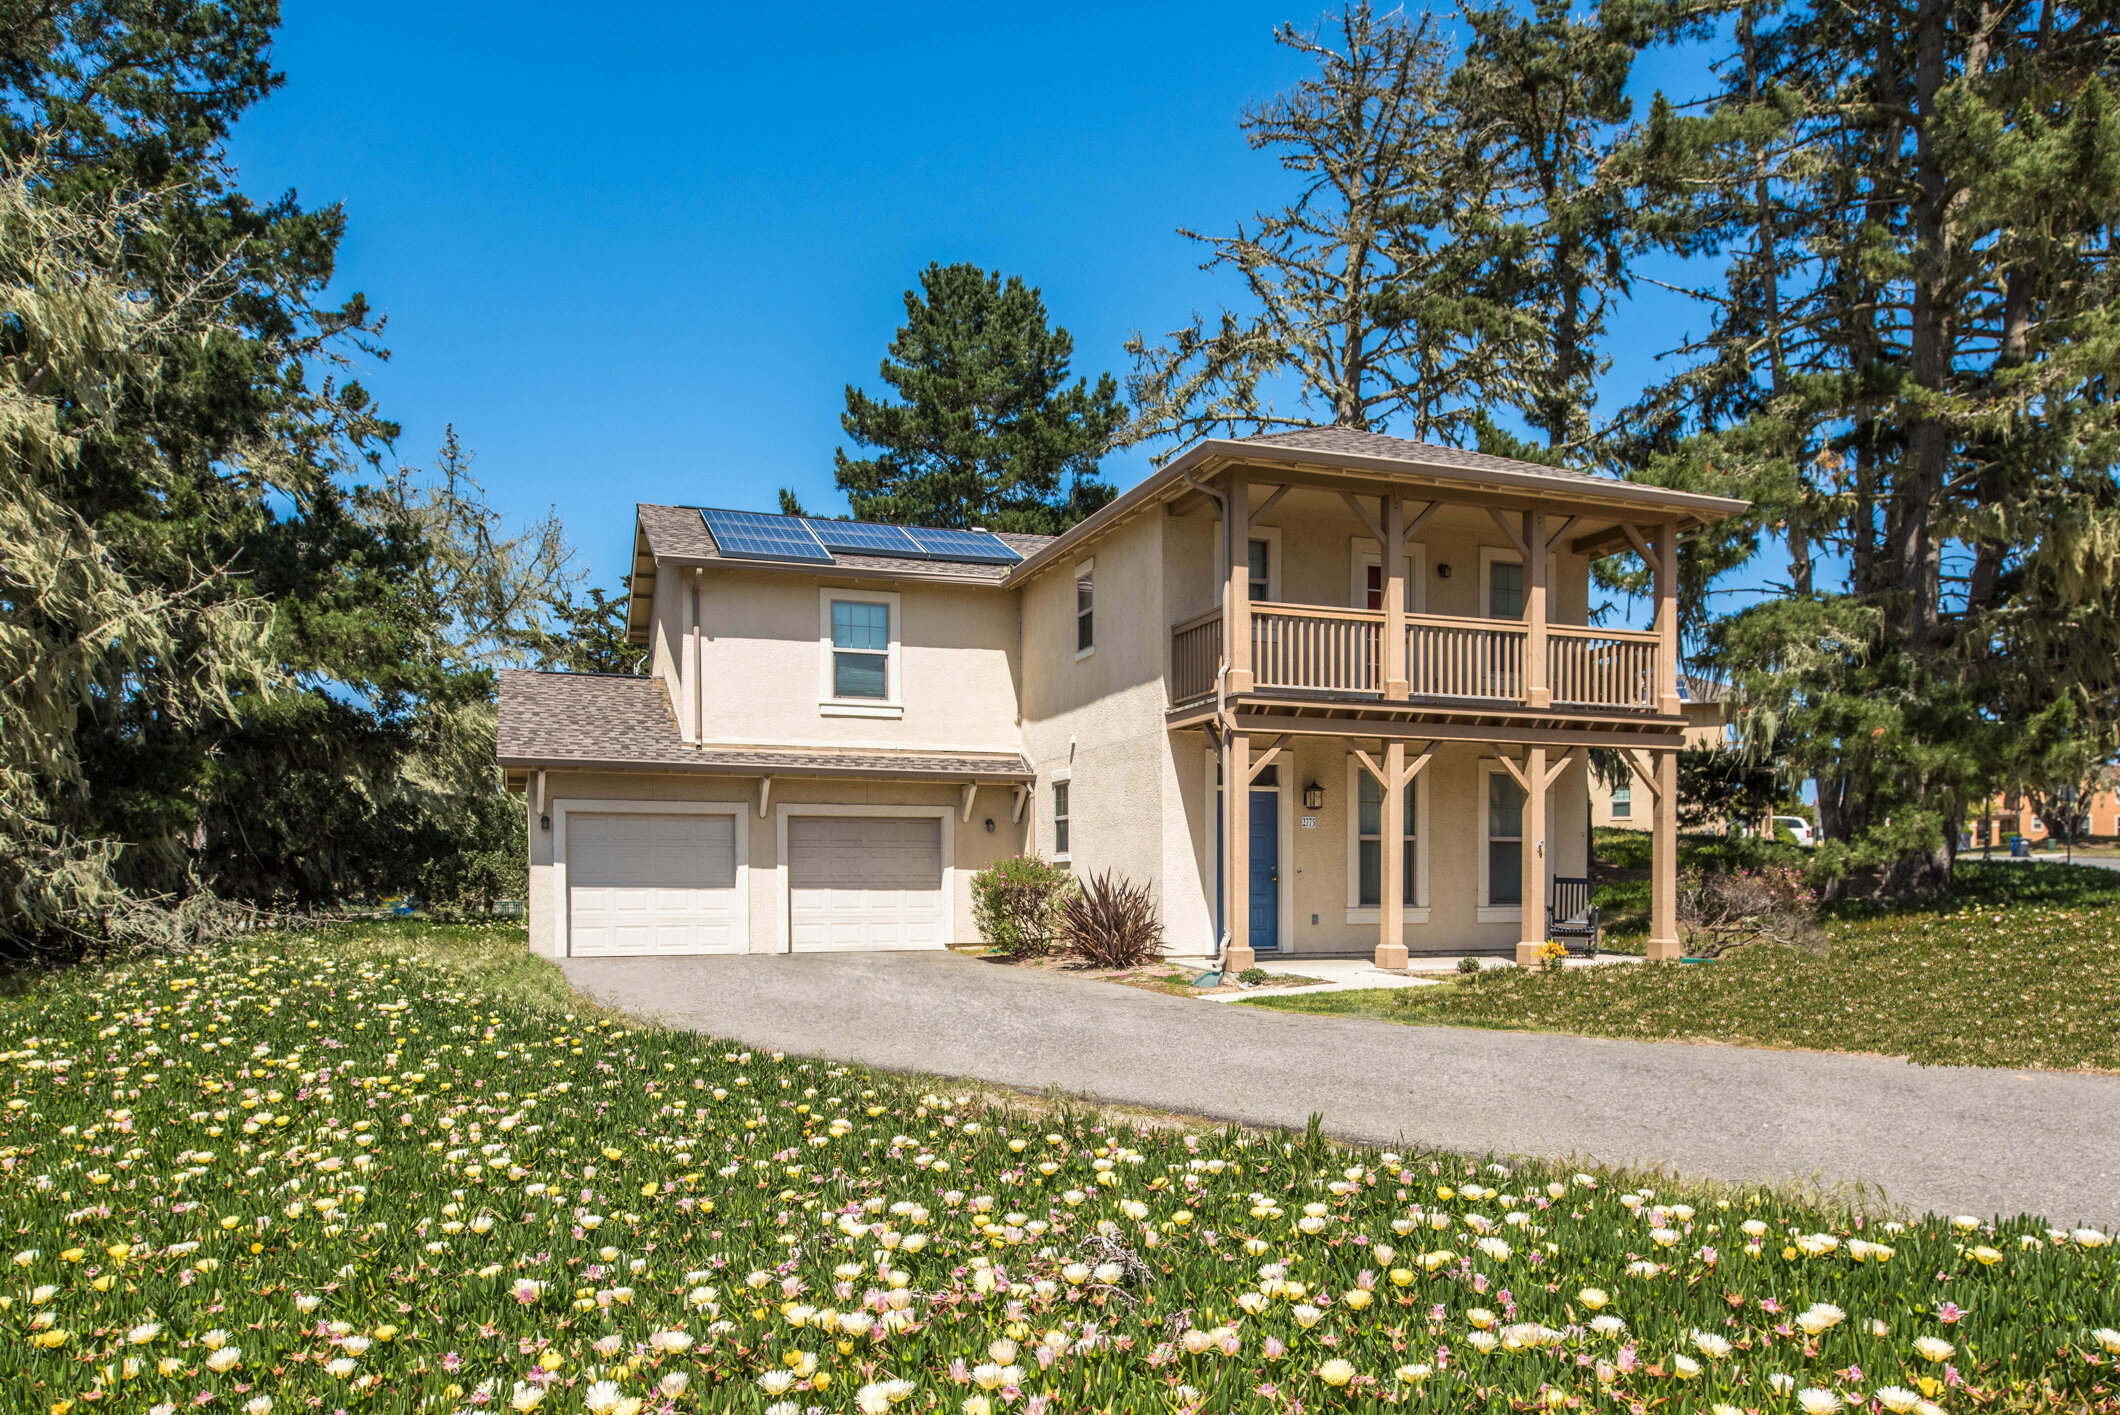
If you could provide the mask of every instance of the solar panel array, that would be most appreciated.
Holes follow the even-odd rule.
[[[803,519],[752,512],[705,508],[701,513],[722,555],[737,558],[824,563],[832,563],[832,557]]]
[[[822,519],[813,520],[765,513],[709,508],[700,512],[722,553],[726,557],[831,564],[833,551],[921,559],[1013,565],[1023,557],[991,532],[912,527]]]

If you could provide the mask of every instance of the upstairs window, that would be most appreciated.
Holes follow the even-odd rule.
[[[1488,564],[1487,616],[1502,619],[1521,619],[1524,611],[1524,570],[1520,562],[1495,560]]]
[[[1249,572],[1249,596],[1252,602],[1271,602],[1271,546],[1269,541],[1264,539],[1253,539],[1248,542]]]
[[[1094,646],[1093,581],[1094,561],[1085,561],[1076,568],[1076,650],[1078,657],[1090,652]]]
[[[878,602],[835,600],[831,603],[832,693],[835,698],[887,700],[889,696],[890,606]]]

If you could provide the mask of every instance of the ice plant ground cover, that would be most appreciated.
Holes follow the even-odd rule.
[[[1832,951],[1824,958],[1770,945],[1748,945],[1712,964],[1581,969],[1546,975],[1499,969],[1470,983],[1406,991],[1375,990],[1263,1000],[1245,1005],[1431,1024],[1491,1026],[1646,1040],[1697,1039],[1903,1056],[1920,1063],[2120,1071],[2120,893],[2083,901],[1995,903],[1976,894],[1938,907],[1842,913],[1825,924]]]
[[[2120,1409],[2120,1271],[2106,1234],[1973,1217],[1866,1223],[1759,1192],[1713,1196],[1536,1166],[1339,1148],[1311,1138],[1134,1128],[1086,1111],[989,1106],[921,1083],[533,1004],[520,987],[341,939],[290,939],[49,978],[0,1003],[0,1213],[12,1234],[0,1302],[0,1401],[8,1411],[240,1411],[869,1412],[1305,1411],[1587,1409],[1738,1411]]]

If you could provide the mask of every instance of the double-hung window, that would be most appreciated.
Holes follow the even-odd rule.
[[[890,605],[886,603],[834,599],[831,604],[832,697],[842,699],[889,700]]]
[[[1524,568],[1520,562],[1495,559],[1488,562],[1487,616],[1499,619],[1521,619],[1524,612],[1525,593],[1524,584]]]
[[[1521,890],[1523,854],[1522,823],[1525,798],[1523,789],[1503,771],[1497,770],[1488,775],[1487,828],[1487,865],[1488,903],[1493,906],[1519,906],[1523,903]]]
[[[1624,784],[1611,788],[1611,816],[1616,819],[1631,819],[1631,807],[1632,799],[1631,784]]]
[[[1371,908],[1379,907],[1381,899],[1381,871],[1383,786],[1365,769],[1358,778],[1358,906]],[[1417,776],[1404,787],[1403,859],[1402,870],[1404,905],[1413,906],[1417,900],[1416,865],[1416,793],[1419,781]]]
[[[1067,857],[1070,853],[1069,815],[1070,809],[1070,781],[1057,779],[1052,785],[1053,818],[1054,822],[1053,853],[1056,857]]]

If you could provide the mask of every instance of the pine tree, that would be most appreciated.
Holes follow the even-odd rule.
[[[2120,490],[2114,482],[2116,307],[2111,245],[2120,206],[2120,128],[2111,101],[2113,18],[2103,10],[1910,1],[1867,8],[1734,6],[1741,52],[1729,86],[1700,117],[1659,108],[1638,151],[1659,237],[1678,249],[1736,249],[1700,363],[1634,410],[1632,457],[1650,479],[1755,496],[1755,522],[1713,550],[1731,564],[1776,534],[1789,546],[1793,577],[1786,593],[1718,623],[1713,647],[1743,683],[1748,731],[1780,741],[1817,784],[1829,866],[1876,875],[1891,892],[1946,889],[1965,809],[2014,776],[2040,722],[2065,713],[2076,742],[2109,757],[2120,698]]]
[[[1271,152],[1303,185],[1293,202],[1221,237],[1182,228],[1181,235],[1213,251],[1202,268],[1235,271],[1252,312],[1223,311],[1211,325],[1198,316],[1154,346],[1138,332],[1127,346],[1136,366],[1128,387],[1137,409],[1129,440],[1159,439],[1168,454],[1197,437],[1326,424],[1392,431],[1418,439],[1455,443],[1482,435],[1492,406],[1517,401],[1522,385],[1515,374],[1519,352],[1541,342],[1539,321],[1519,298],[1520,241],[1489,210],[1490,176],[1462,145],[1463,123],[1449,105],[1449,48],[1432,23],[1381,17],[1363,0],[1340,11],[1329,30],[1278,29],[1275,40],[1316,66],[1292,91],[1246,110],[1238,122],[1252,148]]]
[[[886,403],[849,384],[841,426],[859,445],[881,450],[866,459],[835,451],[835,477],[857,520],[1053,534],[1084,518],[1112,497],[1112,488],[1097,478],[1097,465],[1127,418],[1111,375],[1068,383],[1073,344],[1065,328],[1050,328],[1040,292],[1017,277],[985,272],[970,264],[931,265],[920,274],[920,289],[904,294],[907,322],[897,331],[879,373],[903,401]]]

